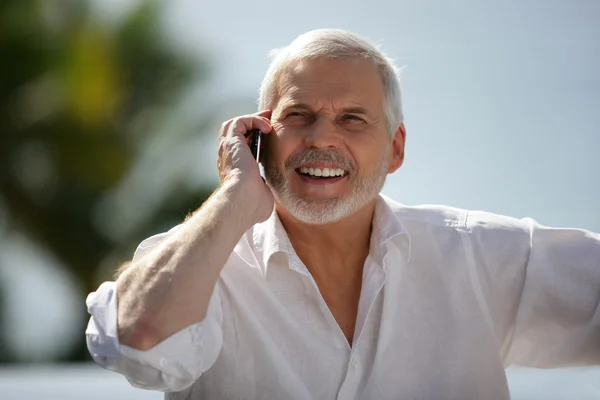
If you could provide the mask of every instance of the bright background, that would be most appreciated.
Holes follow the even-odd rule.
[[[41,398],[34,392],[80,395],[85,391],[127,398],[161,398],[158,394],[129,389],[123,378],[98,368],[70,363],[89,360],[82,337],[87,319],[84,296],[110,277],[118,263],[127,259],[140,239],[174,225],[204,200],[217,184],[215,161],[216,131],[223,120],[256,110],[257,89],[268,64],[266,56],[269,49],[284,46],[304,31],[325,27],[349,29],[376,41],[402,66],[403,98],[408,133],[406,165],[389,179],[383,192],[406,205],[434,203],[534,218],[545,225],[577,227],[600,232],[600,129],[596,120],[600,110],[600,2],[595,0],[423,1],[370,0],[342,2],[309,0],[297,3],[268,0],[262,2],[177,0],[162,2],[111,0],[53,2],[6,0],[0,6],[0,316],[0,389],[11,398]],[[514,399],[600,399],[600,368],[551,370],[510,369],[509,380]],[[92,379],[100,379],[102,386],[89,385]]]

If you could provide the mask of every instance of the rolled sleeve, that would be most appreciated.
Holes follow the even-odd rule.
[[[117,333],[117,303],[115,282],[104,282],[97,291],[90,294],[86,300],[88,311],[91,315],[86,332],[87,346],[94,360],[103,367],[123,374],[133,386],[146,389],[169,391],[179,391],[188,387],[215,363],[222,346],[221,313],[220,301],[216,292],[211,299],[207,315],[203,321],[192,325],[177,332],[151,349],[144,351],[137,350],[119,343]]]
[[[222,346],[222,310],[217,286],[211,298],[205,320],[180,330],[149,350],[141,351],[119,343],[117,331],[117,291],[115,282],[104,282],[97,291],[89,294],[86,300],[87,308],[91,316],[86,331],[87,346],[92,358],[102,367],[123,374],[132,385],[139,388],[164,391],[180,391],[190,386],[207,370],[214,364]],[[160,234],[147,239],[138,246],[134,259],[142,256],[150,248],[157,244],[167,234]]]

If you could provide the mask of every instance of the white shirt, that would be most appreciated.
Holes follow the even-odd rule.
[[[600,364],[600,236],[583,230],[546,228],[531,220],[437,206],[406,207],[380,195],[376,203],[370,251],[365,264],[355,332],[351,348],[324,301],[309,271],[297,256],[275,211],[265,223],[257,224],[242,237],[223,268],[205,320],[176,333],[149,351],[138,351],[120,344],[116,335],[117,309],[115,282],[105,282],[86,299],[91,318],[86,332],[89,351],[100,366],[122,373],[136,387],[166,391],[165,399],[340,399],[510,399],[504,369],[510,363],[538,367],[554,367],[577,364]],[[151,237],[140,244],[133,258],[139,258],[169,233]]]

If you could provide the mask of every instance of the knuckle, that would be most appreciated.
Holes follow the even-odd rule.
[[[219,132],[219,137],[220,139],[223,137],[227,135],[228,130],[229,130],[233,120],[231,119],[222,123]]]
[[[243,122],[241,118],[242,117],[237,117],[233,119],[231,127],[234,131],[244,126]]]

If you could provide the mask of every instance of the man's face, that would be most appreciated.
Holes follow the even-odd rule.
[[[268,149],[263,160],[266,179],[279,203],[294,216],[305,223],[324,224],[339,220],[357,211],[376,197],[383,186],[387,174],[400,166],[390,161],[398,144],[394,146],[388,131],[384,107],[384,91],[380,76],[375,66],[367,60],[353,60],[331,59],[327,60],[305,60],[294,63],[281,76],[278,82],[278,99],[272,113],[271,121],[274,130],[268,137]],[[402,153],[404,137],[402,136]]]

